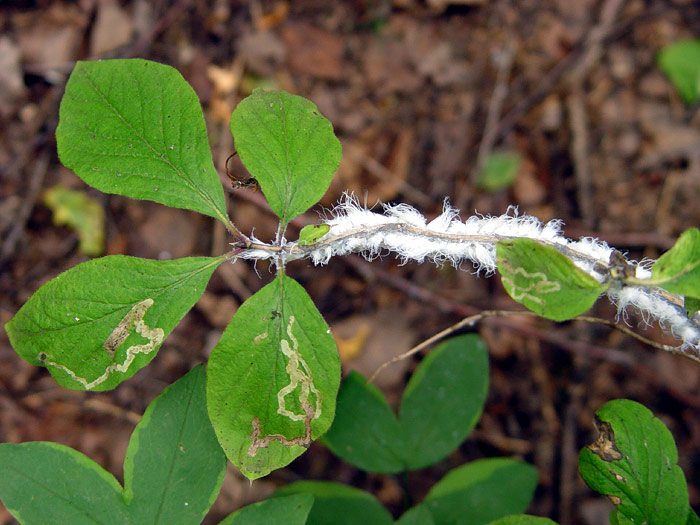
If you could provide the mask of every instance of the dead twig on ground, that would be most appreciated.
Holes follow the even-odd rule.
[[[150,31],[142,35],[124,54],[124,58],[131,58],[145,56],[149,47],[156,39],[164,31],[173,23],[175,19],[186,11],[192,4],[192,0],[180,0],[169,8],[165,14],[155,23]]]
[[[428,195],[417,189],[407,182],[396,175],[377,160],[367,155],[361,149],[353,145],[349,145],[344,152],[352,159],[360,164],[369,173],[378,179],[388,181],[403,193],[408,198],[416,203],[427,207],[434,204],[434,200]]]
[[[25,228],[31,213],[40,195],[48,168],[49,160],[49,150],[44,150],[36,160],[30,175],[27,193],[22,200],[22,204],[12,227],[4,241],[0,250],[0,265],[4,265],[5,262],[11,258],[15,251],[16,246]]]
[[[567,97],[566,101],[569,117],[569,122],[572,136],[571,147],[577,190],[577,198],[582,221],[589,228],[593,228],[595,224],[595,211],[593,203],[593,191],[590,171],[589,154],[588,124],[582,86],[577,82]]]
[[[537,316],[532,312],[526,310],[518,311],[510,311],[505,315],[488,315],[488,312],[507,312],[490,310],[479,312],[476,308],[449,300],[414,284],[407,280],[374,267],[357,257],[348,257],[344,260],[370,281],[378,279],[388,285],[423,303],[428,303],[442,311],[473,318],[468,320],[463,319],[451,327],[430,338],[432,344],[454,332],[453,326],[460,325],[457,330],[479,321],[507,329],[520,334],[547,342],[574,354],[617,364],[629,369],[642,380],[655,387],[666,391],[673,397],[689,406],[700,408],[700,398],[684,392],[673,385],[664,383],[652,370],[639,363],[631,353],[573,340],[567,335],[556,330],[542,330],[532,326],[510,322],[502,317],[516,315]],[[642,342],[663,349],[664,345],[652,341],[637,334],[626,327],[604,320],[606,324],[636,338]],[[575,320],[598,323],[600,319],[581,316]],[[405,353],[405,358],[418,352],[415,348]],[[689,357],[681,352],[677,351],[673,353]],[[371,377],[376,377],[379,369]]]
[[[566,406],[563,421],[563,429],[561,439],[561,462],[559,488],[560,486],[559,517],[559,523],[571,523],[574,509],[574,498],[578,473],[578,456],[576,434],[577,424],[576,417],[582,409],[582,400],[584,392],[584,387],[581,383],[572,385],[569,390],[570,401]]]
[[[486,122],[484,128],[484,132],[478,150],[476,162],[472,173],[471,180],[472,184],[477,183],[477,178],[481,172],[488,156],[492,151],[497,139],[498,123],[504,102],[508,93],[508,82],[514,59],[515,52],[513,40],[508,40],[500,51],[493,59],[497,69],[497,76],[493,94],[489,103]]]
[[[511,132],[520,119],[545,99],[577,64],[581,60],[586,58],[584,55],[588,40],[593,37],[587,35],[574,45],[572,50],[562,59],[558,62],[547,72],[534,90],[524,97],[504,115],[497,128],[496,140],[500,140]],[[607,27],[607,32],[595,34],[595,39],[603,45],[623,35],[631,28],[643,21],[666,13],[669,4],[659,4],[644,12]]]
[[[609,34],[625,0],[608,0],[603,4],[599,23],[590,30],[584,43],[584,50],[580,59],[573,68],[569,77],[570,91],[566,99],[572,136],[571,149],[574,164],[579,210],[584,224],[590,228],[594,227],[595,219],[594,199],[589,160],[589,138],[587,112],[585,107],[584,82],[594,64],[598,63],[603,53],[603,41]]]

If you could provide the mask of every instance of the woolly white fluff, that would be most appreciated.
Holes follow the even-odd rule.
[[[477,271],[492,273],[497,269],[495,241],[513,238],[528,238],[564,247],[569,247],[582,255],[575,263],[599,279],[604,278],[594,272],[592,258],[607,265],[612,250],[606,243],[592,239],[570,242],[561,233],[562,220],[554,220],[544,224],[535,217],[525,215],[519,216],[517,208],[512,206],[501,216],[489,216],[475,215],[462,222],[459,217],[459,211],[445,202],[442,213],[429,223],[416,209],[405,204],[383,205],[383,214],[377,213],[361,206],[352,196],[347,195],[332,211],[332,216],[324,221],[331,228],[324,238],[329,239],[357,230],[357,235],[347,236],[334,243],[322,243],[309,254],[315,264],[325,264],[334,256],[360,252],[370,260],[386,251],[395,253],[404,263],[410,260],[421,262],[427,259],[439,263],[449,262],[457,267],[466,260],[471,261]],[[413,231],[383,230],[378,227],[399,224],[413,227]],[[450,238],[430,235],[435,233],[454,235]],[[465,236],[486,238],[487,240],[469,240]]]
[[[368,261],[392,251],[404,263],[411,261],[423,262],[427,259],[438,264],[449,263],[458,268],[467,260],[472,262],[476,272],[494,273],[497,268],[495,243],[501,240],[516,238],[527,238],[551,245],[565,252],[577,266],[602,283],[607,277],[606,272],[600,270],[608,267],[613,249],[599,239],[587,238],[571,241],[561,233],[562,221],[554,220],[544,223],[532,216],[518,215],[517,208],[512,206],[501,216],[474,215],[462,223],[458,211],[445,201],[442,214],[429,222],[414,208],[405,204],[384,204],[382,214],[363,207],[352,195],[346,194],[323,221],[330,229],[317,243],[301,251],[295,243],[284,244],[281,253],[265,249],[255,238],[258,247],[241,253],[239,257],[247,259],[272,259],[279,256],[285,262],[304,257],[310,258],[315,265],[325,264],[334,256],[360,252]],[[682,340],[684,346],[700,348],[700,327],[688,318],[685,310],[654,291],[638,286],[611,287],[606,293],[625,320],[628,307],[639,309],[645,324],[654,319]],[[653,261],[634,263],[636,278],[645,279],[651,276],[649,269]]]
[[[633,306],[641,313],[644,323],[648,325],[654,320],[681,340],[684,347],[700,348],[700,330],[695,322],[689,319],[686,310],[653,290],[635,286],[626,286],[616,289],[612,288],[605,292],[618,309],[618,316],[626,317],[626,309]]]

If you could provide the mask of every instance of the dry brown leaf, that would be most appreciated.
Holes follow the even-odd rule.
[[[415,331],[409,326],[409,321],[403,313],[394,308],[379,309],[373,316],[356,315],[349,318],[332,326],[332,331],[337,338],[349,340],[364,330],[368,330],[366,341],[360,354],[345,365],[345,371],[356,370],[365,377],[370,377],[379,366],[411,348],[416,338]],[[375,383],[380,389],[387,390],[402,384],[404,375],[411,363],[411,359],[403,359],[384,369],[377,377]]]
[[[356,333],[346,338],[341,337],[338,335],[334,334],[335,339],[342,364],[345,365],[351,362],[360,355],[370,333],[370,327],[368,323],[358,325]]]
[[[310,75],[314,77],[335,80],[341,80],[344,76],[344,62],[343,57],[345,50],[345,42],[340,36],[332,34],[316,26],[306,23],[286,24],[282,29],[281,36],[287,48],[289,68],[296,72]]]
[[[34,15],[28,20],[28,25],[19,32],[18,41],[22,53],[24,65],[30,70],[51,80],[59,80],[58,75],[62,75],[67,72],[66,66],[75,60],[77,50],[82,37],[81,16],[74,8],[54,4],[53,8],[35,13],[28,13]]]
[[[268,30],[279,26],[286,18],[289,12],[289,4],[284,1],[279,1],[274,4],[275,5],[270,13],[266,14],[259,19],[256,24],[257,29],[262,30]]]
[[[132,37],[134,29],[132,19],[128,13],[114,0],[100,0],[98,3],[96,20],[92,30],[90,46],[91,55],[98,56],[114,50],[129,43]]]
[[[238,51],[245,61],[247,67],[253,72],[258,75],[265,76],[270,76],[277,72],[285,60],[287,55],[287,51],[283,42],[273,33],[269,31],[257,31],[243,34],[238,42]]]

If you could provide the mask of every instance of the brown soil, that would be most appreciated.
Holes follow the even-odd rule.
[[[257,85],[280,88],[312,99],[333,124],[343,144],[343,163],[321,204],[329,207],[348,189],[371,205],[379,200],[411,203],[430,217],[440,213],[444,198],[465,212],[502,214],[510,203],[542,219],[563,218],[569,237],[596,236],[636,258],[659,256],[683,230],[700,223],[700,113],[684,106],[654,61],[659,49],[675,40],[700,35],[699,4],[681,0],[470,0],[335,2],[84,0],[80,2],[28,1],[5,2],[0,9],[0,238],[0,322],[5,323],[40,285],[83,260],[74,230],[53,225],[50,210],[41,203],[42,190],[58,185],[86,189],[84,183],[58,162],[54,136],[60,98],[75,59],[142,57],[175,66],[198,92],[208,124],[214,160],[228,189],[224,163],[234,148],[227,121],[237,102]],[[501,323],[477,325],[491,352],[491,385],[483,419],[461,448],[437,466],[408,474],[408,484],[415,502],[449,469],[480,457],[514,456],[535,464],[541,477],[530,512],[566,523],[603,523],[613,505],[586,487],[577,472],[577,451],[595,439],[592,413],[610,399],[629,398],[643,403],[668,425],[677,442],[693,505],[700,505],[700,367],[646,345],[605,326],[574,322],[557,325],[540,319],[511,317]],[[56,441],[78,449],[122,479],[122,463],[129,435],[146,406],[163,388],[206,357],[239,304],[271,278],[265,268],[240,262],[218,270],[202,299],[168,338],[153,363],[110,393],[71,392],[57,386],[44,369],[31,366],[15,355],[4,332],[0,333],[0,442]],[[400,266],[390,257],[370,263],[349,256],[318,269],[307,263],[292,263],[287,272],[304,284],[337,336],[346,371],[354,367],[368,376],[381,363],[461,319],[469,309],[516,308],[496,279],[424,264]],[[192,213],[87,189],[107,210],[106,251],[152,258],[223,253],[229,240],[214,221]],[[250,485],[231,465],[219,497],[205,523],[214,523],[240,506],[262,499],[281,485],[300,479],[332,479],[371,491],[398,517],[402,511],[402,489],[396,478],[358,472],[317,443],[292,465]],[[259,191],[240,189],[229,191],[231,218],[241,230],[269,240],[276,226]],[[515,149],[524,159],[513,187],[492,194],[474,187],[475,174],[490,151]],[[404,361],[380,375],[378,383],[391,402],[398,400],[415,361]],[[674,342],[657,327],[640,331],[657,342]],[[600,303],[593,314],[614,320],[615,309]],[[0,524],[14,521],[0,506]],[[296,226],[317,219],[311,211]]]

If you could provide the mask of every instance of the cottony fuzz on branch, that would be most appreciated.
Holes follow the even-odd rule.
[[[463,263],[470,260],[476,273],[492,274],[498,269],[497,243],[514,239],[528,239],[555,249],[571,260],[576,267],[606,287],[605,293],[618,309],[618,316],[626,320],[630,307],[639,311],[645,324],[655,321],[683,341],[678,350],[700,359],[700,326],[688,316],[681,297],[654,286],[643,286],[644,280],[651,280],[654,260],[631,261],[606,243],[595,238],[584,238],[574,241],[566,238],[561,232],[562,220],[554,220],[544,223],[532,216],[519,215],[516,207],[511,206],[505,214],[498,216],[473,215],[463,222],[458,211],[446,201],[441,214],[429,222],[418,210],[406,204],[383,204],[382,214],[363,207],[353,195],[347,193],[322,221],[329,227],[328,232],[313,244],[285,243],[281,245],[266,244],[255,239],[249,249],[241,252],[236,258],[258,260],[271,259],[283,264],[293,260],[307,258],[317,265],[324,265],[334,256],[359,253],[368,260],[393,252],[403,263],[431,261],[437,264],[450,263],[456,268],[463,269]],[[633,278],[635,285],[621,278],[621,273]]]

